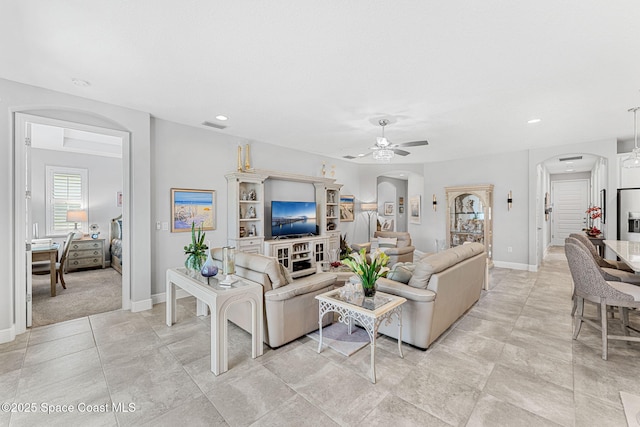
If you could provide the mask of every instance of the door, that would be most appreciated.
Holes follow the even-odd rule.
[[[555,181],[551,183],[552,212],[551,217],[552,225],[552,245],[564,246],[564,241],[570,234],[579,232],[586,227],[586,212],[589,202],[589,180],[579,180]]]

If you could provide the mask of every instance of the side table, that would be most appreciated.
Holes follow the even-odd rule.
[[[209,281],[198,273],[190,275],[185,268],[173,268],[166,271],[166,324],[171,327],[176,321],[176,285],[198,299],[198,315],[206,315],[206,305],[211,309],[211,371],[216,375],[226,372],[228,368],[227,327],[227,314],[229,306],[236,303],[248,301],[251,305],[252,311],[252,359],[263,355],[263,289],[260,284],[239,278],[231,287],[223,287],[219,285],[217,279],[212,277]]]
[[[350,334],[353,321],[359,322],[367,332],[370,340],[371,360],[370,378],[372,383],[376,384],[375,361],[375,348],[379,325],[384,321],[390,323],[394,314],[398,320],[398,350],[401,358],[403,358],[402,347],[402,303],[407,302],[405,298],[377,291],[374,298],[355,297],[349,298],[341,296],[341,289],[336,289],[316,296],[320,303],[319,318],[319,337],[318,354],[322,349],[322,320],[324,315],[329,312],[335,312],[339,314],[338,321],[349,326]]]

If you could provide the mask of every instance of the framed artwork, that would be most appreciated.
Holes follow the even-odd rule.
[[[196,227],[202,226],[202,230],[215,230],[215,212],[216,202],[215,191],[209,190],[175,189],[171,188],[171,232],[190,232],[192,226],[195,222]]]
[[[602,224],[606,224],[606,189],[601,189],[600,193],[600,197],[601,217],[601,222]]]
[[[354,201],[355,197],[352,195],[340,195],[340,221],[345,222],[354,222]]]
[[[548,192],[545,193],[544,202],[544,207],[545,221],[548,221],[549,219],[549,215],[551,212],[550,200],[550,196]]]
[[[410,214],[410,223],[417,224],[421,223],[421,195],[417,195],[409,198],[409,202]]]
[[[395,208],[395,204],[392,202],[385,202],[384,205],[384,214],[385,216],[389,216],[394,215]]]
[[[116,206],[118,207],[122,207],[123,205],[123,193],[122,191],[118,191],[116,194]]]

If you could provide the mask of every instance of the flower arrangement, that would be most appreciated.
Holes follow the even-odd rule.
[[[585,212],[588,216],[587,223],[588,227],[585,230],[589,235],[596,236],[600,234],[601,230],[594,225],[594,221],[602,217],[602,209],[597,206],[593,206],[589,208]]]
[[[196,230],[195,223],[192,223],[191,232],[191,243],[183,248],[187,257],[185,263],[185,267],[190,270],[195,270],[200,271],[201,268],[207,257],[206,252],[208,246],[204,243],[205,235],[207,233],[202,232],[202,225],[199,226],[196,234]]]
[[[345,258],[342,262],[350,268],[361,280],[365,297],[373,297],[375,294],[375,288],[376,280],[390,270],[386,265],[390,258],[384,253],[377,248],[371,256],[371,261],[367,261],[366,249],[362,248],[359,253],[355,252],[350,254],[348,258]]]

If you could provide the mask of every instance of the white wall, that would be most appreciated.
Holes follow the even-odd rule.
[[[116,217],[122,213],[122,208],[116,206],[116,191],[122,191],[123,186],[122,181],[123,174],[122,167],[122,159],[117,158],[33,148],[31,152],[32,204],[32,223],[38,223],[40,237],[47,237],[45,221],[46,209],[46,166],[59,166],[75,168],[83,168],[88,170],[88,224],[98,224],[101,238],[105,238],[108,246],[110,220]],[[60,242],[65,239],[61,237],[56,240]]]
[[[150,230],[149,212],[150,202],[149,180],[150,174],[150,135],[149,114],[133,110],[6,80],[0,78],[0,122],[0,168],[2,175],[0,182],[0,216],[6,220],[0,222],[0,241],[7,242],[4,247],[9,248],[0,259],[0,342],[12,339],[15,332],[15,314],[13,309],[15,304],[13,268],[16,255],[14,251],[16,244],[13,231],[17,220],[14,216],[13,171],[13,113],[18,112],[26,112],[37,115],[131,132],[131,149],[130,158],[131,166],[136,172],[132,179],[128,190],[131,198],[132,224],[131,251],[136,260],[135,265],[131,265],[131,300],[138,307],[143,306],[150,296],[150,256],[149,252]]]

